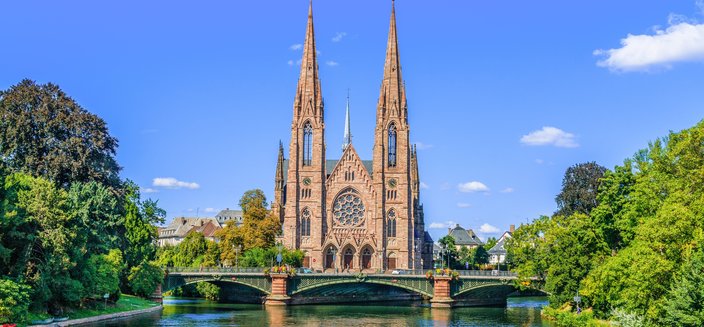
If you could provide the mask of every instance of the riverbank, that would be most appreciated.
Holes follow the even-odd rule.
[[[66,315],[72,319],[61,322],[54,322],[49,324],[29,325],[34,327],[49,326],[69,326],[93,323],[108,320],[135,316],[163,310],[163,306],[161,304],[130,295],[124,295],[113,305],[108,305],[105,309],[99,305],[94,308],[79,309]],[[41,316],[34,316],[31,320],[40,320],[47,317]]]

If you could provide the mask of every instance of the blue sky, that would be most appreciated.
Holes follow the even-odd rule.
[[[486,237],[543,214],[553,213],[564,170],[574,164],[593,160],[611,169],[654,139],[693,125],[704,117],[704,3],[700,1],[589,0],[577,1],[520,1],[398,0],[396,5],[402,66],[407,87],[412,141],[419,143],[419,158],[427,225],[437,240],[451,223],[460,223]],[[118,159],[124,169],[122,175],[135,181],[167,210],[169,219],[175,216],[214,215],[215,209],[234,208],[245,189],[261,188],[272,198],[275,163],[279,139],[287,144],[297,77],[307,13],[308,1],[86,1],[52,2],[30,0],[4,3],[0,29],[4,31],[0,56],[0,88],[5,89],[24,78],[57,83],[83,107],[107,120],[111,133],[120,140]],[[356,149],[364,159],[370,159],[376,106],[382,74],[390,9],[390,1],[314,1],[315,26],[326,111],[328,157],[337,158],[342,140],[346,92],[351,89],[352,130]]]

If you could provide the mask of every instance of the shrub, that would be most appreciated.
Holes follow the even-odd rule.
[[[144,262],[139,265],[132,268],[128,278],[130,288],[135,295],[141,296],[147,298],[152,294],[163,281],[164,273],[162,269],[151,263],[147,262]]]
[[[16,282],[10,279],[4,278],[0,278],[0,323],[22,322],[26,319],[30,302],[30,287],[25,284]]]

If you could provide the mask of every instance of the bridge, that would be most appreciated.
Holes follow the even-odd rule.
[[[462,271],[458,277],[436,275],[428,277],[420,271],[407,274],[319,273],[290,275],[285,273],[276,273],[264,274],[262,269],[236,269],[206,268],[202,269],[184,268],[168,268],[166,276],[158,295],[185,285],[204,282],[213,283],[224,289],[226,297],[233,300],[242,300],[246,298],[251,302],[259,302],[271,306],[330,303],[411,300],[429,300],[432,307],[473,306],[505,306],[508,296],[518,290],[515,285],[516,275],[509,272],[483,271]]]

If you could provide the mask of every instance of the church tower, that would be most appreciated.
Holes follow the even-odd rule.
[[[324,120],[324,107],[316,53],[313,22],[312,5],[312,0],[309,7],[308,19],[299,79],[294,101],[286,187],[286,202],[283,223],[283,245],[289,248],[301,248],[301,238],[305,236],[307,242],[315,243],[314,237],[320,242],[322,230],[311,230],[311,220],[321,221],[325,210],[324,203],[321,199],[325,199],[325,146],[324,133],[325,129]],[[312,225],[322,227],[322,223],[313,223]]]
[[[395,8],[392,1],[392,8],[382,83],[376,111],[376,119],[375,138],[373,152],[373,176],[376,192],[381,198],[377,199],[376,213],[378,217],[384,217],[384,228],[376,232],[385,235],[385,253],[388,267],[411,268],[415,263],[413,250],[415,239],[419,236],[414,232],[412,191],[413,185],[411,178],[411,148],[409,138],[410,129],[408,124],[406,95],[400,62],[396,26]]]

